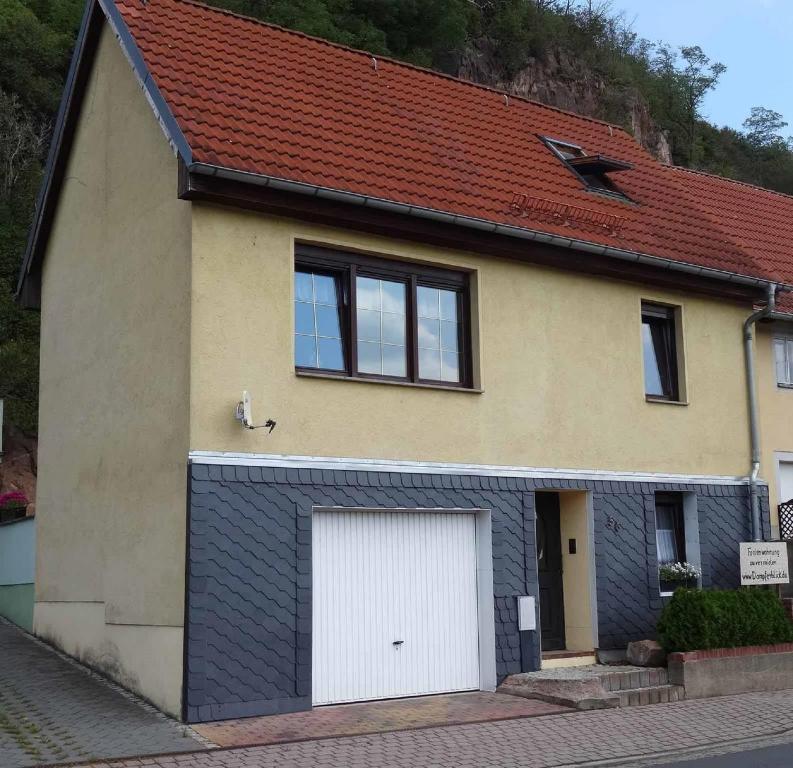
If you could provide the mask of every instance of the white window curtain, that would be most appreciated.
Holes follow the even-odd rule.
[[[678,556],[675,535],[673,530],[667,529],[657,529],[656,533],[657,541],[657,547],[658,561],[660,565],[677,562]]]

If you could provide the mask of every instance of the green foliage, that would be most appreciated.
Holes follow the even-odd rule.
[[[5,399],[8,421],[28,432],[36,431],[38,366],[38,313],[24,311],[12,299],[21,256],[25,243],[36,191],[40,180],[41,157],[46,137],[45,129],[35,123],[32,117],[20,107],[18,101],[0,90],[0,397]]]
[[[454,54],[461,51],[467,39],[468,31],[475,18],[475,9],[465,0],[215,0],[209,4],[377,54],[396,57],[415,64],[450,71],[454,60]]]
[[[657,625],[659,640],[667,652],[698,650],[784,643],[793,641],[793,625],[786,616],[780,601],[773,591],[763,588],[744,588],[739,590],[709,591],[685,589],[678,589],[664,609]]]
[[[769,147],[779,143],[784,143],[784,139],[781,137],[780,130],[788,125],[784,120],[781,114],[775,111],[761,107],[753,107],[750,114],[743,124],[747,141],[754,147]]]
[[[82,0],[0,0],[0,88],[7,92],[16,94],[24,106],[40,117],[51,115],[57,108],[83,5]]]

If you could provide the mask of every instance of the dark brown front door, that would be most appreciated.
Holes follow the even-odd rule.
[[[562,560],[559,498],[557,493],[539,491],[536,495],[536,535],[539,582],[539,599],[542,645],[542,651],[564,650],[565,646],[563,581],[562,576]]]

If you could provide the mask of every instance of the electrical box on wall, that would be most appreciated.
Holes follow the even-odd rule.
[[[535,600],[534,596],[520,596],[517,598],[518,604],[518,617],[519,631],[536,630]]]

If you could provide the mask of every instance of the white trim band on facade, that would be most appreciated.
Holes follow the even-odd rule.
[[[661,483],[715,485],[746,485],[748,481],[744,476],[698,475],[583,469],[544,468],[414,461],[353,458],[318,457],[252,453],[218,452],[194,450],[189,452],[189,461],[198,464],[252,466],[284,468],[427,474],[490,476],[551,480],[581,480],[644,483]]]

